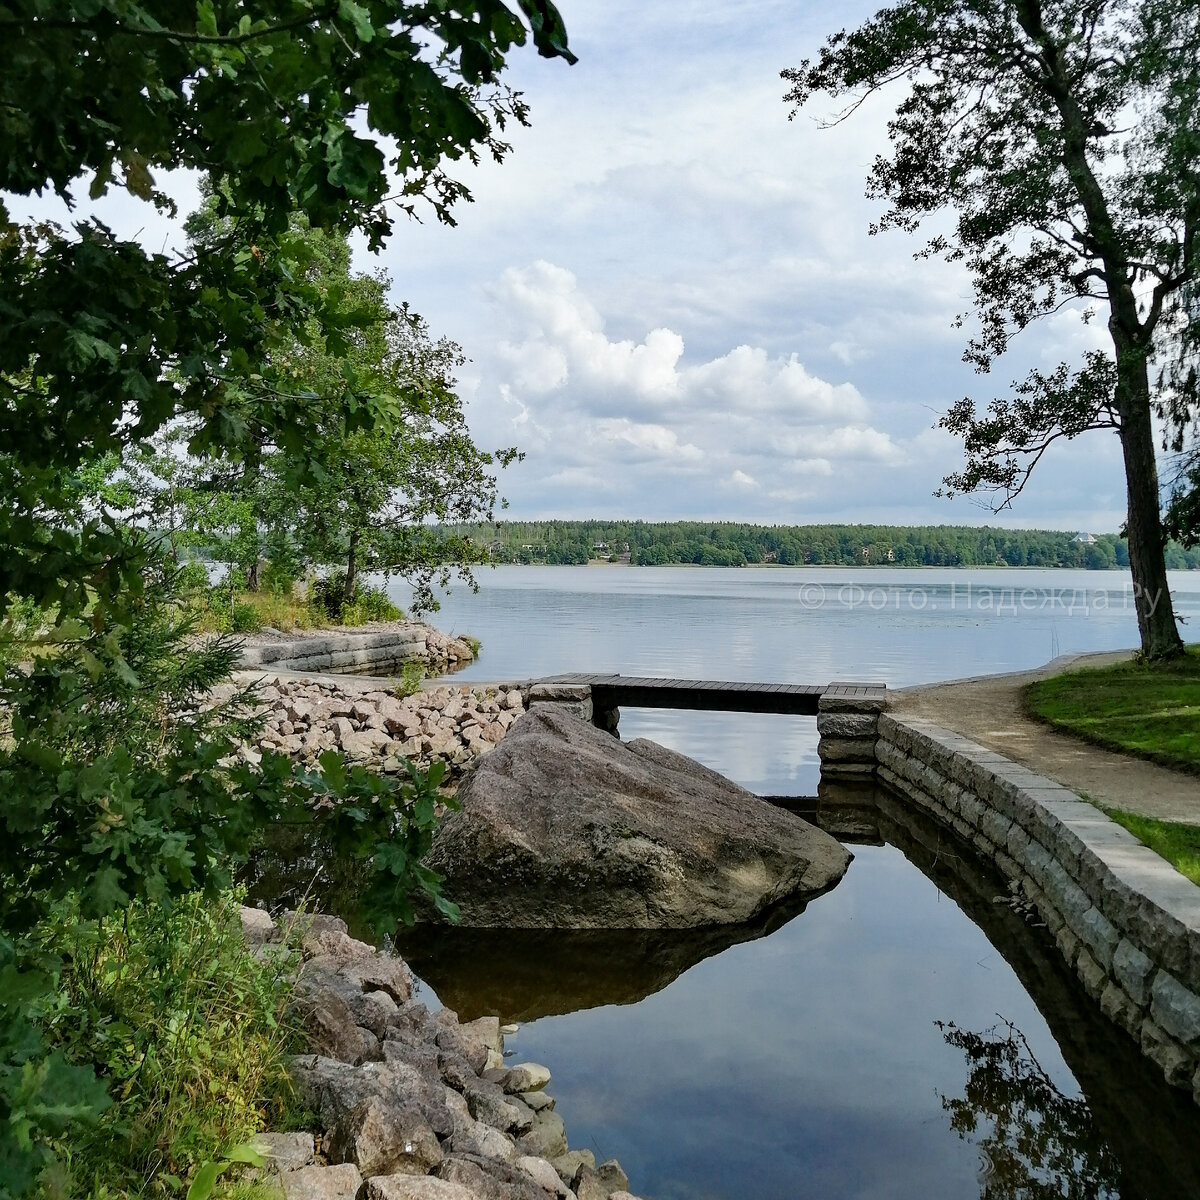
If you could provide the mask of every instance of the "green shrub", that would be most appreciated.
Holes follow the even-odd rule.
[[[315,579],[309,590],[310,602],[320,613],[330,620],[345,625],[357,625],[380,621],[402,620],[404,613],[387,597],[386,590],[359,583],[353,603],[346,602],[344,578],[340,576]]]
[[[207,592],[209,585],[208,573],[203,563],[196,560],[192,560],[181,565],[176,576],[176,586],[178,593],[182,596]]]
[[[403,617],[403,613],[387,596],[383,589],[360,586],[353,604],[344,606],[341,612],[341,623],[345,625],[357,625],[375,622],[398,620]]]
[[[290,596],[303,571],[296,562],[283,558],[271,558],[260,574],[260,586],[274,596]]]
[[[230,631],[236,633],[256,632],[262,628],[262,622],[258,611],[252,604],[241,602],[235,602],[232,608]]]
[[[204,1163],[217,1163],[285,1113],[291,1100],[283,1063],[297,1036],[283,1016],[292,988],[296,956],[285,948],[260,960],[249,954],[241,933],[238,896],[228,891],[213,901],[191,894],[168,908],[142,902],[130,906],[123,918],[81,923],[72,908],[62,905],[45,931],[45,946],[69,964],[41,1021],[47,1039],[71,1060],[94,1065],[116,1102],[90,1129],[74,1130],[70,1145],[62,1147],[63,1172],[57,1190],[66,1196],[147,1191],[179,1196]]]
[[[402,664],[400,680],[395,690],[397,694],[401,699],[415,694],[422,690],[424,682],[422,663],[417,660],[411,660]]]
[[[251,633],[259,631],[264,624],[261,615],[255,604],[242,600],[230,600],[229,594],[218,587],[210,591],[208,602],[208,619],[206,623],[221,633]]]
[[[345,603],[345,595],[344,578],[340,576],[318,577],[311,582],[308,591],[309,603],[319,615],[329,620],[338,621]]]

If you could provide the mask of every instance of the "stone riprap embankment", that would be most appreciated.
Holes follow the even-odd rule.
[[[319,672],[388,671],[409,662],[419,663],[438,672],[459,668],[471,662],[474,656],[470,645],[421,622],[398,621],[379,623],[347,630],[297,630],[284,634],[277,631],[266,631],[243,638],[240,666],[244,668],[268,667],[277,671]]]
[[[1012,880],[1044,920],[1062,954],[1104,1013],[1136,1041],[1173,1086],[1189,1089],[1200,1104],[1200,889],[1135,837],[1073,791],[962,736],[922,720],[883,713],[878,720],[877,773],[884,782],[966,838]]]
[[[383,687],[384,682],[278,675],[259,677],[255,694],[266,723],[257,745],[311,763],[325,750],[336,749],[352,760],[386,773],[402,772],[405,759],[424,767],[437,758],[459,768],[491,750],[525,709],[525,695],[517,684],[440,685],[403,698]],[[225,699],[234,692],[234,684],[214,690],[214,700]]]
[[[344,923],[334,917],[285,914],[278,925],[262,910],[244,909],[242,926],[256,954],[271,954],[297,921],[303,922],[302,955],[293,1008],[308,1036],[311,1052],[294,1058],[289,1069],[298,1101],[318,1118],[317,1132],[265,1133],[257,1139],[266,1159],[265,1173],[276,1178],[285,1200],[631,1200],[628,1178],[614,1159],[597,1165],[591,1150],[569,1150],[563,1121],[546,1089],[551,1073],[536,1063],[505,1065],[504,1037],[518,1031],[489,1016],[461,1024],[450,1009],[432,1013],[413,997],[413,979],[404,962],[349,937]]]

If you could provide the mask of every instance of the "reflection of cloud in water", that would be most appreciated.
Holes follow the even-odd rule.
[[[786,795],[815,794],[819,777],[815,717],[621,708],[620,735],[625,741],[642,736],[689,756],[756,793]]]

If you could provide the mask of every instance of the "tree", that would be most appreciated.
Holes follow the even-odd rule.
[[[201,0],[149,4],[128,0],[15,0],[0,7],[0,33],[7,47],[0,87],[0,193],[26,195],[50,189],[69,202],[82,180],[92,197],[118,186],[164,210],[173,209],[154,172],[176,168],[199,169],[220,180],[219,205],[229,231],[199,254],[171,257],[119,238],[93,218],[67,231],[44,222],[17,227],[0,201],[0,409],[6,436],[0,540],[8,550],[0,567],[0,597],[15,592],[76,604],[97,580],[100,604],[120,591],[126,560],[103,523],[72,530],[70,554],[48,543],[47,523],[66,475],[94,457],[143,441],[177,415],[192,414],[198,422],[191,449],[245,457],[256,427],[303,456],[309,400],[281,373],[263,369],[281,347],[319,326],[332,349],[344,344],[348,327],[336,299],[304,284],[304,244],[289,232],[294,211],[320,228],[365,232],[375,247],[388,235],[394,209],[411,211],[422,197],[442,220],[468,192],[444,170],[448,161],[506,154],[503,129],[528,115],[519,97],[496,84],[508,51],[527,40],[526,26],[501,0],[452,0],[432,6],[386,0]],[[393,398],[373,394],[351,375],[341,396],[341,417],[350,430],[397,418]],[[550,0],[518,0],[540,54],[571,58],[559,15]]]
[[[414,610],[436,607],[430,586],[436,577],[445,582],[452,566],[469,575],[469,565],[483,561],[484,545],[445,527],[450,523],[492,521],[498,499],[492,464],[508,465],[517,455],[512,448],[488,452],[478,449],[468,431],[454,373],[465,360],[460,347],[448,339],[433,339],[424,320],[405,305],[393,310],[388,301],[390,281],[385,273],[359,274],[349,270],[350,252],[345,240],[312,231],[306,236],[318,243],[313,281],[322,290],[338,290],[345,310],[354,312],[359,325],[346,354],[330,354],[319,336],[286,350],[282,364],[316,396],[336,396],[348,363],[373,392],[398,397],[403,416],[388,427],[343,434],[333,408],[326,423],[317,418],[308,452],[321,466],[306,479],[285,451],[263,463],[277,476],[290,500],[285,513],[289,533],[308,563],[341,564],[343,598],[353,604],[360,575],[367,570],[404,574],[413,589]]]
[[[890,124],[892,155],[875,160],[868,192],[890,204],[873,231],[891,228],[914,232],[926,217],[949,207],[958,213],[953,235],[934,235],[919,254],[964,262],[972,274],[980,328],[963,357],[984,373],[1028,324],[1073,302],[1095,303],[1106,310],[1109,348],[1047,372],[1036,370],[981,412],[969,398],[952,405],[940,424],[965,439],[966,465],[945,480],[949,491],[994,490],[1000,508],[1012,502],[1051,443],[1095,429],[1115,429],[1122,445],[1127,487],[1129,553],[1143,654],[1156,659],[1182,650],[1166,577],[1153,418],[1156,410],[1179,421],[1196,402],[1194,379],[1188,388],[1188,299],[1200,259],[1200,109],[1200,10],[1185,0],[906,0],[883,10],[858,29],[829,37],[817,60],[786,71],[789,102],[800,108],[817,92],[858,97],[839,121],[869,95],[904,80],[908,87]],[[1163,367],[1152,389],[1151,366]]]
[[[1165,518],[1165,526],[1170,536],[1186,548],[1200,545],[1200,441],[1189,447],[1186,453],[1181,454],[1176,466],[1173,487]]]
[[[423,198],[443,221],[468,190],[445,171],[447,161],[505,155],[504,127],[528,116],[520,98],[496,83],[508,52],[531,36],[540,54],[574,60],[551,0],[440,0],[434,5],[368,0],[0,0],[0,196],[53,192],[70,203],[81,185],[95,198],[115,186],[165,211],[173,208],[155,173],[186,167],[212,177],[224,231],[201,251],[171,256],[119,237],[93,217],[66,230],[44,221],[17,225],[0,199],[0,642],[11,639],[16,613],[26,640],[0,655],[0,801],[0,1198],[31,1187],[53,1140],[104,1104],[98,1081],[44,1044],[34,1020],[62,964],[36,958],[37,924],[56,903],[75,903],[80,920],[101,920],[137,899],[162,902],[194,889],[217,889],[268,822],[322,818],[337,843],[372,864],[371,891],[376,917],[404,915],[410,887],[438,882],[419,862],[434,821],[436,774],[396,785],[330,757],[314,775],[273,754],[254,764],[234,758],[237,727],[205,711],[200,697],[234,660],[228,646],[190,655],[175,598],[175,573],[157,539],[130,525],[86,480],[108,456],[122,457],[178,422],[189,427],[188,451],[252,469],[258,446],[286,448],[307,478],[320,468],[308,451],[318,414],[323,434],[393,428],[404,416],[402,397],[375,391],[347,360],[336,394],[317,398],[290,374],[280,352],[319,336],[328,352],[346,354],[361,318],[307,279],[310,250],[295,221],[343,234],[361,230],[376,247],[390,232],[393,209],[412,212]]]

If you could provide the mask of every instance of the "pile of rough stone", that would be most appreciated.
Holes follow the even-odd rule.
[[[268,1133],[257,1138],[265,1153],[267,1173],[276,1175],[286,1200],[630,1200],[627,1177],[614,1159],[597,1166],[590,1150],[570,1151],[554,1099],[544,1092],[551,1074],[538,1064],[504,1065],[504,1030],[494,1016],[463,1023],[447,1008],[434,1015],[412,997],[412,977],[404,962],[349,937],[344,923],[333,917],[284,914],[278,926],[260,909],[243,909],[243,929],[256,954],[270,953],[295,921],[303,922],[302,955],[294,1002],[308,1035],[312,1052],[293,1059],[291,1073],[298,1100],[319,1117],[321,1133]]]
[[[440,686],[402,698],[385,690],[361,690],[349,681],[345,684],[279,676],[263,684],[256,694],[267,721],[258,746],[310,761],[327,749],[338,749],[350,759],[386,772],[402,772],[405,758],[421,766],[439,758],[458,768],[491,750],[526,708],[522,692],[514,685],[494,685],[473,690],[470,686]]]
[[[425,660],[429,665],[444,668],[460,667],[474,660],[474,654],[470,645],[463,639],[456,638],[430,626],[424,626],[426,653]]]

